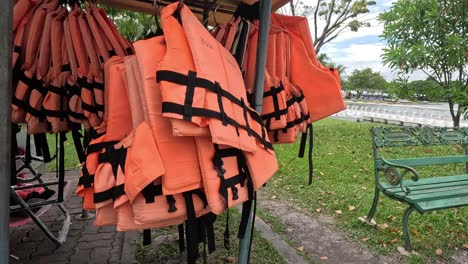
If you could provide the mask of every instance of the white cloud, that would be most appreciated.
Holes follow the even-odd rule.
[[[385,44],[377,42],[378,43],[358,44],[350,44],[346,47],[338,49],[335,44],[331,44],[324,47],[323,50],[333,61],[346,67],[346,74],[348,75],[355,69],[363,69],[368,67],[376,72],[380,72],[385,79],[389,81],[395,79],[397,76],[390,68],[383,65],[381,61],[381,57]],[[418,71],[411,74],[410,80],[426,79],[426,77],[423,72]]]
[[[370,38],[374,42],[362,43],[362,38],[381,35],[384,29],[382,24],[378,20],[379,14],[390,8],[395,0],[378,0],[375,6],[370,7],[370,13],[363,15],[361,19],[371,24],[371,27],[362,27],[356,32],[346,30],[331,42],[322,47],[321,51],[327,54],[335,63],[346,66],[346,74],[348,75],[355,69],[363,69],[368,67],[375,71],[380,72],[385,79],[389,81],[397,78],[397,74],[388,67],[383,65],[381,59],[385,45],[385,41],[375,41],[375,38]],[[425,74],[420,71],[416,71],[411,75],[410,80],[417,80],[426,78]],[[324,21],[318,21],[317,26],[319,29],[325,26]],[[312,32],[314,29],[313,24],[313,20],[309,19]]]

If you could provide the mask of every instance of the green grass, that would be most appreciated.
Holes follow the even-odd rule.
[[[231,248],[228,250],[223,247],[223,235],[225,228],[226,212],[218,216],[215,226],[216,251],[208,256],[208,263],[233,263],[237,263],[238,246],[237,229],[240,219],[240,213],[235,209],[231,209],[229,217],[230,219],[230,244]],[[136,259],[138,263],[164,263],[168,260],[176,260],[179,255],[178,243],[177,240],[169,241],[162,243],[156,248],[153,246],[143,246],[141,238],[136,241]],[[266,240],[256,231],[254,234],[251,254],[250,263],[254,264],[273,263],[286,263],[269,242]],[[156,236],[164,234],[177,234],[177,227],[158,229]],[[200,245],[200,253],[203,254],[203,249]],[[197,262],[202,264],[202,258]],[[184,253],[183,258],[187,257]]]
[[[68,169],[75,169],[79,168],[81,164],[80,163],[76,152],[71,133],[67,133],[66,137],[67,139],[64,144],[65,146],[65,168]],[[56,139],[56,135],[54,134],[47,134],[47,138],[51,155],[53,156],[56,152],[56,147],[59,142],[57,136],[57,141]],[[47,171],[55,171],[57,167],[56,159],[53,160],[53,161],[47,164]]]
[[[268,193],[307,210],[312,215],[317,214],[316,209],[321,208],[321,213],[333,216],[337,221],[337,226],[345,231],[353,238],[382,254],[395,253],[397,247],[403,245],[401,221],[403,213],[407,206],[382,196],[375,217],[380,226],[376,229],[360,223],[357,218],[367,214],[373,199],[374,187],[372,148],[369,130],[374,124],[345,121],[333,119],[327,119],[314,124],[315,141],[314,156],[314,186],[307,186],[308,165],[306,159],[297,158],[299,143],[291,145],[277,145],[275,149],[280,169],[263,190]],[[422,257],[410,258],[410,262],[420,263],[437,258],[448,259],[451,253],[456,247],[461,248],[467,240],[468,212],[467,208],[459,208],[428,213],[421,216],[416,213],[411,216],[410,223],[414,249],[420,253]],[[382,154],[387,158],[444,155],[455,152],[461,153],[462,149],[454,146],[430,148],[421,147],[391,148]],[[448,175],[455,172],[464,173],[464,165],[449,165],[417,169],[423,177],[434,175]],[[445,252],[440,256],[436,256],[435,251],[439,247]],[[336,210],[341,210],[343,214],[338,214]],[[349,206],[353,206],[354,210],[349,210]]]

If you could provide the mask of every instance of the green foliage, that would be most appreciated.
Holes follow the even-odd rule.
[[[292,4],[293,8],[293,14],[308,17],[312,16],[314,20],[313,24],[314,40],[315,48],[318,54],[322,46],[331,41],[344,31],[349,30],[356,32],[362,27],[369,27],[370,23],[363,19],[362,15],[370,12],[369,7],[376,4],[376,1],[362,0],[317,0],[315,5],[309,5],[301,1]],[[319,19],[325,22],[324,26],[321,30],[317,28],[317,23]]]
[[[365,91],[384,91],[386,88],[386,81],[379,72],[373,72],[371,68],[366,68],[362,70],[355,69],[348,78],[347,88],[351,90],[355,90],[360,92]]]
[[[392,94],[396,95],[398,98],[403,99],[414,100],[412,101],[420,100],[436,102],[445,101],[446,97],[442,88],[439,84],[431,79],[423,80],[419,80],[408,82],[407,79],[397,79],[387,84],[387,91]]]
[[[416,70],[421,70],[430,78],[436,82],[444,89],[444,93],[449,103],[455,127],[458,125],[458,120],[462,111],[468,104],[468,94],[466,93],[468,81],[468,75],[466,66],[468,46],[467,30],[468,26],[468,2],[457,0],[397,0],[389,11],[381,14],[379,18],[384,23],[384,30],[382,36],[387,42],[387,46],[382,57],[384,63],[401,74],[409,74]],[[454,110],[455,104],[459,104],[459,111]]]
[[[127,39],[131,41],[134,41],[142,39],[152,30],[155,31],[156,23],[153,16],[142,13],[112,8],[107,7],[103,7],[108,15],[115,23],[120,33]]]

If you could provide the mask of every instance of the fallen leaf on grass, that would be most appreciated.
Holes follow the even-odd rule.
[[[273,194],[272,199],[276,199],[276,196],[274,195]]]
[[[315,209],[316,212],[319,213],[321,212],[321,208],[319,208]]]
[[[394,243],[398,242],[398,238],[394,238],[396,239],[392,239],[390,242],[390,243]]]
[[[342,214],[342,210],[337,210],[335,211],[336,213],[341,215]]]
[[[366,238],[362,238],[361,241],[365,242],[371,239],[368,237],[364,237]]]
[[[417,236],[419,234],[417,230],[415,229],[411,229],[410,231],[412,235]]]
[[[467,249],[468,249],[468,244],[463,244],[463,247]]]
[[[351,206],[353,205],[349,206],[348,205],[348,209],[351,211],[355,210],[355,206]]]
[[[361,186],[361,189],[366,190],[368,188],[365,186]]]
[[[382,223],[384,224],[380,224],[377,226],[381,229],[385,229],[388,228],[388,224],[386,223]]]
[[[236,263],[236,257],[232,256],[231,256],[227,258],[229,264],[230,263]]]
[[[320,175],[323,176],[324,176],[324,173],[323,172],[319,172]]]
[[[440,256],[441,254],[442,256],[443,250],[439,248],[435,250],[436,255]]]
[[[319,257],[320,260],[328,260],[328,257],[324,256]]]
[[[463,222],[458,222],[458,225],[463,226],[464,225]]]
[[[299,251],[303,251],[304,250],[304,246],[301,246],[296,249]]]

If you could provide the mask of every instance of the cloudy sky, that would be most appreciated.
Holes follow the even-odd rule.
[[[336,63],[344,65],[347,69],[345,74],[349,74],[355,69],[362,69],[369,67],[379,72],[389,81],[395,78],[394,74],[389,68],[384,66],[381,62],[381,58],[382,50],[385,46],[385,41],[378,37],[383,31],[383,25],[377,19],[378,15],[382,12],[390,8],[394,0],[376,0],[376,5],[370,7],[370,13],[364,15],[362,19],[371,23],[371,27],[365,27],[361,28],[356,32],[346,30],[340,35],[322,48],[321,52],[325,52]],[[425,75],[421,72],[415,72],[410,78],[410,80],[425,79]],[[313,5],[317,1],[309,0],[302,0],[306,4]],[[309,20],[310,27],[313,31],[313,20]],[[319,28],[324,22],[319,23]]]

